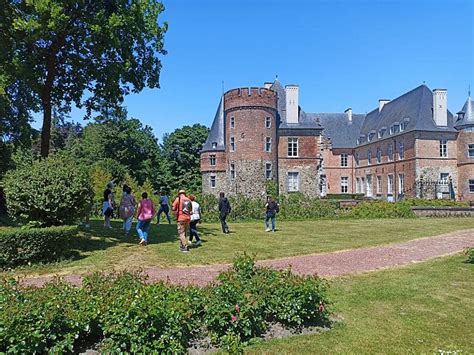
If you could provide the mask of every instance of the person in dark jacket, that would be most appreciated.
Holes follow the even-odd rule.
[[[265,206],[266,208],[266,216],[265,220],[266,232],[271,232],[269,231],[275,232],[275,223],[276,215],[279,211],[279,206],[277,202],[270,196],[267,197],[267,202]],[[271,219],[271,228],[270,230],[269,222]]]
[[[228,215],[231,211],[231,207],[230,203],[223,192],[220,193],[219,206],[219,215],[223,233],[228,234],[229,232],[229,228],[226,222],[226,219]]]

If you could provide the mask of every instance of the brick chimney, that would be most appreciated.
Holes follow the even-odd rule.
[[[274,83],[269,82],[265,82],[264,84],[264,88],[266,89],[270,89],[273,84]]]
[[[433,118],[437,126],[447,126],[447,89],[433,89]]]
[[[286,107],[286,122],[291,124],[292,123],[294,124],[299,122],[299,85],[285,85]]]
[[[348,118],[349,122],[352,122],[352,108],[349,108],[345,110],[344,113],[346,113]]]

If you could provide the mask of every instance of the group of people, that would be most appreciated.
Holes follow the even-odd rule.
[[[123,228],[125,235],[129,235],[132,225],[133,218],[136,214],[138,220],[136,230],[140,239],[139,244],[145,246],[148,244],[148,232],[153,219],[156,215],[158,225],[160,222],[160,216],[164,213],[169,224],[171,224],[169,202],[169,198],[164,191],[160,191],[160,205],[157,212],[153,202],[149,197],[147,192],[143,192],[137,208],[137,203],[132,193],[132,189],[128,186],[124,184],[119,207],[119,217],[123,219]],[[197,225],[201,223],[202,217],[200,204],[196,200],[195,196],[186,194],[185,190],[180,190],[171,207],[177,222],[177,227],[180,243],[179,251],[184,252],[189,252],[189,245],[201,246],[202,242],[198,230]],[[111,220],[115,208],[114,183],[110,182],[104,191],[104,196],[102,206],[102,213],[104,217],[104,228],[111,228]],[[267,196],[265,226],[267,232],[271,231],[275,232],[275,219],[276,215],[279,211],[279,205],[271,196]],[[230,233],[228,224],[226,220],[232,209],[229,201],[221,191],[218,206],[220,220],[223,233],[227,234]],[[186,235],[189,229],[189,240]]]

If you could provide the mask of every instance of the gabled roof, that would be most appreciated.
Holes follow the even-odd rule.
[[[368,113],[364,122],[361,128],[360,135],[367,135],[371,132],[377,132],[382,128],[389,128],[394,124],[405,122],[406,126],[404,131],[413,130],[433,131],[446,132],[455,132],[453,119],[453,115],[448,111],[448,125],[444,127],[437,126],[433,118],[432,110],[433,108],[433,95],[430,89],[426,85],[422,85],[385,104],[380,112],[378,108]]]
[[[203,146],[201,152],[212,151],[221,151],[225,150],[224,133],[224,125],[223,98],[222,96],[216,113],[207,139]],[[213,146],[214,143],[215,149]]]
[[[461,129],[470,126],[474,126],[474,99],[473,101],[469,96],[461,110],[464,114],[464,118],[456,120],[455,126],[457,129]]]

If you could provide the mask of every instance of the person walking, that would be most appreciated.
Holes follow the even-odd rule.
[[[224,192],[220,192],[220,196],[218,208],[219,210],[219,216],[223,233],[227,234],[230,233],[229,228],[226,222],[226,217],[230,214],[231,210],[231,206],[229,201],[225,196]]]
[[[268,196],[267,198],[267,202],[265,206],[266,208],[266,215],[265,220],[266,232],[271,232],[269,231],[275,232],[275,223],[276,215],[279,211],[279,206],[277,202],[271,197],[273,196]],[[271,221],[271,230],[270,228],[269,221]]]
[[[197,224],[201,222],[201,210],[200,205],[199,203],[195,201],[195,196],[190,194],[189,198],[191,201],[192,207],[192,211],[190,223],[190,236],[189,240],[191,244],[193,240],[193,236],[196,240],[196,246],[200,246],[202,245],[202,241],[199,236],[197,228]]]
[[[146,192],[142,192],[142,198],[139,204],[137,213],[138,217],[137,216],[138,221],[136,229],[140,239],[139,245],[147,245],[148,239],[148,231],[152,220],[155,214],[155,208],[152,200],[148,198],[148,194]]]
[[[165,215],[167,219],[169,224],[171,224],[171,219],[169,215],[169,197],[165,194],[164,190],[160,191],[160,206],[157,215],[157,224],[161,223],[160,222],[160,217],[162,213],[165,213]]]
[[[186,230],[188,229],[191,218],[192,210],[192,204],[190,199],[186,195],[185,190],[180,190],[177,197],[174,201],[172,205],[172,209],[176,217],[177,223],[177,229],[180,241],[180,246],[179,250],[182,252],[188,252],[188,249],[186,235]]]
[[[107,228],[111,229],[111,219],[113,215],[114,206],[113,193],[108,183],[106,190],[105,188],[103,195],[102,209],[102,213],[104,216],[104,227]]]
[[[119,214],[123,221],[123,229],[126,236],[131,229],[133,216],[134,216],[136,203],[134,196],[131,193],[132,191],[130,187],[125,185],[124,187],[119,209]]]

